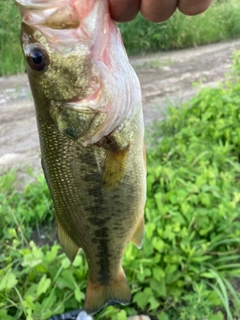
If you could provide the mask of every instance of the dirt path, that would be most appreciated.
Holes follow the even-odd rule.
[[[232,54],[235,49],[240,49],[240,40],[225,43],[209,45],[194,49],[183,50],[175,52],[148,55],[143,57],[135,57],[130,60],[138,75],[142,86],[143,106],[146,129],[147,131],[154,120],[161,120],[164,114],[164,109],[169,102],[174,104],[187,100],[198,90],[193,88],[192,83],[197,82],[201,82],[205,86],[213,86],[223,79],[226,72],[231,64],[231,58]],[[0,174],[11,167],[32,167],[39,171],[40,168],[40,154],[34,108],[28,81],[26,75],[19,75],[10,77],[0,78]]]

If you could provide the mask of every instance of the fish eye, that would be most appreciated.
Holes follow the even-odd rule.
[[[42,71],[46,68],[48,63],[47,59],[47,55],[45,51],[43,49],[34,47],[30,50],[27,56],[27,61],[31,68],[37,71]]]

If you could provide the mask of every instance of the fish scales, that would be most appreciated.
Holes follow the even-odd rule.
[[[136,188],[141,171],[138,169],[139,165],[134,160],[134,154],[130,154],[128,160],[132,166],[125,165],[130,169],[125,174],[126,176],[120,187],[116,187],[111,190],[105,190],[102,178],[102,174],[104,171],[104,166],[108,151],[95,146],[84,147],[79,144],[64,137],[58,132],[53,123],[52,127],[47,124],[44,127],[42,119],[38,119],[39,125],[39,130],[43,154],[47,155],[43,161],[43,165],[55,205],[57,218],[59,222],[67,232],[72,233],[73,240],[78,246],[83,248],[86,254],[89,250],[88,245],[83,243],[83,239],[88,239],[95,244],[103,237],[105,245],[111,248],[110,250],[112,257],[113,271],[116,261],[114,254],[116,247],[115,243],[129,238],[138,218],[138,210],[133,206],[135,198],[139,199],[139,194],[141,187]],[[108,257],[99,247],[100,252],[93,252],[98,257]],[[100,270],[96,272],[99,261],[96,261],[96,265],[92,270],[100,275],[105,270]],[[99,165],[95,162],[99,157],[102,162],[102,168],[98,175]],[[83,226],[82,233],[84,237],[78,238],[79,226]],[[127,222],[129,229],[123,228]],[[141,149],[141,141],[134,141],[138,143]],[[79,208],[82,213],[81,217],[78,214]],[[106,228],[110,229],[106,235]],[[131,197],[131,202],[126,200]],[[91,229],[91,233],[85,232]],[[90,263],[96,259],[90,259]],[[132,184],[128,183],[131,178]],[[123,242],[122,247],[126,246]],[[105,153],[104,157],[101,153]],[[72,216],[72,220],[68,219]],[[132,148],[135,151],[134,145]]]
[[[144,132],[139,81],[129,63],[117,28],[110,19],[106,1],[94,0],[65,0],[59,2],[40,0],[17,0],[23,18],[21,38],[23,50],[26,59],[28,75],[35,104],[44,172],[54,205],[60,241],[67,256],[73,262],[80,247],[86,255],[89,268],[85,304],[85,310],[89,313],[95,313],[111,300],[124,304],[130,302],[131,294],[121,263],[127,242],[132,241],[137,247],[141,247],[144,233],[143,216],[146,188],[145,183],[146,167],[145,169]]]

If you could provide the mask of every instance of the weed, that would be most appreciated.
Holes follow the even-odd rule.
[[[139,312],[148,314],[162,320],[204,320],[223,320],[225,313],[230,320],[238,318],[240,306],[239,294],[231,284],[232,279],[240,276],[239,253],[240,208],[239,177],[240,170],[239,159],[239,143],[240,139],[239,122],[239,68],[238,53],[235,53],[234,72],[225,85],[215,89],[209,88],[201,90],[192,100],[180,108],[169,109],[168,118],[160,124],[156,124],[153,133],[154,144],[147,157],[148,165],[148,174],[147,179],[148,189],[146,209],[146,234],[143,249],[139,251],[129,243],[122,262],[134,294],[132,305],[125,307],[107,307],[95,319],[124,319]],[[0,317],[8,320],[17,319],[37,320],[45,319],[54,314],[73,309],[77,309],[83,305],[87,270],[87,263],[84,255],[80,252],[72,266],[58,245],[38,247],[30,240],[33,228],[52,219],[51,199],[42,175],[21,193],[14,191],[14,176],[11,172],[6,176],[1,177],[0,184],[2,190],[0,212],[2,224],[1,228],[0,281]]]
[[[229,1],[220,1],[213,3],[209,10],[203,14],[193,17],[184,16],[180,12],[176,12],[168,21],[158,24],[151,23],[147,21],[139,14],[135,20],[129,23],[119,24],[119,25],[128,54],[139,54],[148,52],[169,50],[195,46],[230,39],[238,38],[240,34],[240,5],[238,0],[231,0]],[[0,25],[0,58],[1,62],[0,69],[0,75],[6,75],[24,72],[24,65],[23,56],[21,51],[19,38],[21,21],[20,15],[14,3],[14,0],[0,0],[0,10],[1,14]]]
[[[0,76],[6,75],[20,73],[24,72],[25,67],[24,66],[23,56],[22,51],[20,45],[20,16],[14,3],[14,0],[0,0],[0,62],[1,60],[0,69]]]
[[[188,47],[193,47],[205,44],[231,39],[238,38],[240,34],[240,17],[239,2],[235,0],[229,0],[231,1],[218,2],[214,2],[208,11],[198,16],[192,17],[185,16],[179,12],[177,12],[167,21],[158,24],[154,24],[147,21],[140,15],[133,21],[126,24],[119,24],[120,28],[127,51],[130,54],[136,54],[157,51],[164,51]]]
[[[143,249],[138,251],[131,243],[127,247],[123,261],[123,265],[133,293],[132,303],[125,307],[108,307],[96,315],[96,319],[124,320],[129,315],[144,313],[161,320],[223,320],[225,316],[229,320],[239,319],[240,302],[239,291],[232,284],[240,275],[240,191],[240,130],[239,126],[240,116],[240,79],[239,52],[234,55],[233,72],[225,83],[217,88],[205,88],[180,108],[169,109],[168,118],[155,126],[153,132],[153,143],[147,157],[148,170],[147,181],[148,190],[145,216],[146,220],[146,232]],[[7,176],[0,177],[0,219],[1,223],[0,234],[0,318],[10,320],[16,319],[43,320],[54,314],[83,307],[87,270],[87,262],[82,252],[77,256],[72,266],[57,244],[38,247],[31,239],[32,229],[38,224],[50,222],[52,218],[51,201],[43,176],[39,177],[21,193],[14,191],[14,176],[11,172]]]

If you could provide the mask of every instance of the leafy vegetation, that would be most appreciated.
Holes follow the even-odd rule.
[[[1,60],[0,69],[0,76],[13,74],[20,73],[24,73],[24,64],[22,51],[20,45],[20,26],[21,22],[19,14],[17,8],[14,4],[14,0],[0,0],[0,62]]]
[[[187,17],[178,12],[166,22],[158,24],[151,23],[147,21],[140,15],[132,22],[119,25],[128,54],[135,54],[144,53],[152,51],[163,51],[194,46],[240,37],[240,3],[236,0],[215,1],[210,9],[205,13],[195,17]],[[24,72],[24,64],[19,40],[20,26],[21,22],[20,15],[14,3],[14,0],[0,0],[0,10],[1,14],[0,25],[0,58],[1,62],[0,69],[0,76]]]
[[[238,38],[240,35],[240,17],[239,2],[234,0],[213,2],[212,6],[206,12],[194,17],[185,16],[178,11],[168,20],[162,23],[154,24],[147,21],[140,15],[133,21],[125,24],[121,24],[120,28],[127,51],[130,54],[134,54],[145,53],[151,51],[164,51],[189,47],[193,47],[205,44],[222,41],[224,40]]]
[[[138,250],[130,244],[125,253],[123,264],[133,292],[133,301],[129,307],[108,307],[97,315],[96,319],[124,320],[129,315],[144,313],[160,320],[231,320],[239,318],[240,306],[239,288],[233,285],[240,276],[240,163],[240,123],[240,53],[235,53],[233,72],[224,85],[214,88],[203,89],[190,101],[179,108],[170,108],[167,119],[155,125],[153,136],[153,146],[147,155],[148,167],[147,183],[148,187],[146,210],[146,232],[143,250]],[[70,310],[77,309],[83,305],[87,271],[87,264],[84,254],[80,252],[72,266],[57,244],[39,246],[31,240],[32,231],[42,225],[52,227],[53,212],[48,190],[43,176],[37,177],[35,182],[27,186],[23,192],[16,192],[14,186],[14,174],[12,172],[0,177],[0,247],[0,318],[8,320],[18,319],[43,320],[55,314]]]
[[[33,231],[34,230],[38,229],[39,224],[46,220],[50,222],[53,218],[53,214],[49,191],[46,187],[45,180],[43,176],[36,177],[36,182],[26,187],[23,193],[17,192],[14,190],[15,182],[15,176],[14,171],[10,171],[6,176],[2,176],[0,182],[0,190],[5,190],[0,196],[0,238],[4,237],[6,230],[17,224],[19,230],[28,242]]]

